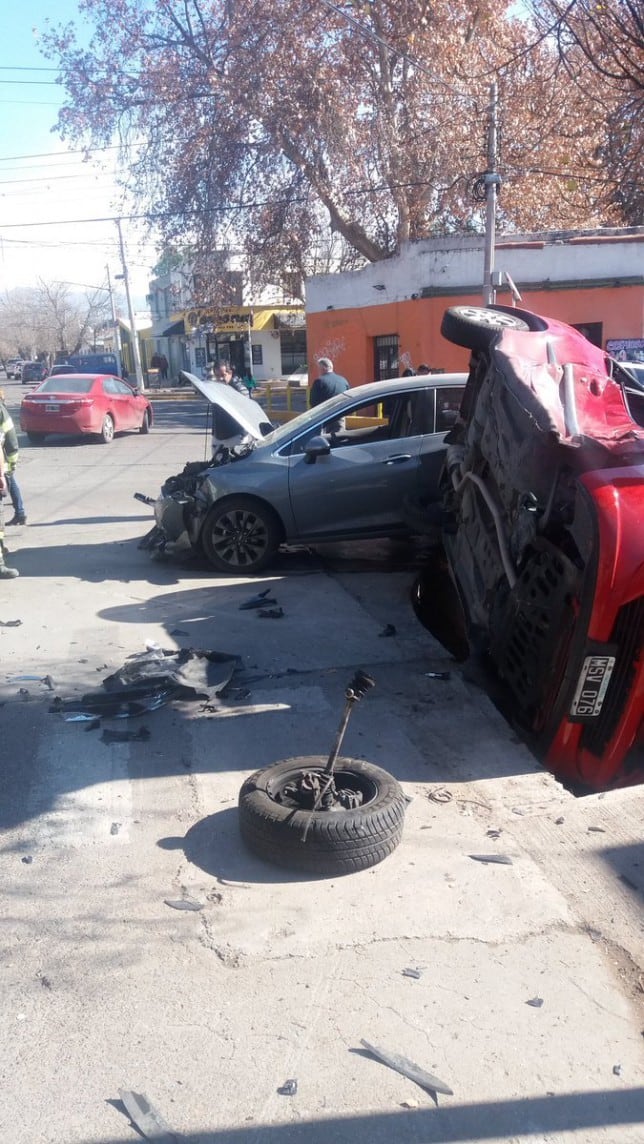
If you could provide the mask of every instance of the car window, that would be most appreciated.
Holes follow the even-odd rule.
[[[118,384],[115,378],[111,377],[102,378],[102,385],[104,393],[112,395],[118,395],[122,391],[118,388]]]
[[[322,434],[328,437],[332,449],[349,446],[370,444],[377,441],[395,440],[432,431],[433,423],[433,392],[416,391],[388,397],[380,403],[374,403],[372,399],[350,407],[342,418],[338,419],[337,412],[329,416],[326,421],[311,426],[293,444],[290,450],[291,455],[303,453],[310,438]]]
[[[126,396],[131,397],[133,396],[133,389],[124,382],[116,378],[115,382],[116,388],[115,392],[117,392]]]
[[[89,376],[85,377],[72,377],[61,375],[46,380],[41,386],[39,392],[87,393],[91,390],[95,379]]]
[[[463,394],[463,387],[436,387],[436,413],[435,432],[446,432],[453,426],[457,419]]]

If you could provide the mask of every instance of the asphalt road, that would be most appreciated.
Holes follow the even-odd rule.
[[[119,1098],[122,1088],[145,1094],[174,1130],[161,1139],[198,1144],[414,1144],[436,1141],[533,1141],[566,1144],[641,1144],[644,1117],[642,979],[644,865],[641,790],[576,799],[542,771],[481,692],[416,622],[408,602],[416,552],[376,549],[329,559],[293,550],[259,581],[214,577],[206,567],[154,563],[136,544],[151,525],[151,514],[131,497],[135,490],[154,495],[165,477],[204,453],[204,409],[196,402],[159,403],[153,434],[120,436],[110,445],[57,441],[23,451],[19,472],[30,524],[9,531],[21,579],[0,584],[1,875],[0,962],[0,1139],[11,1144],[124,1144],[139,1139]],[[342,710],[344,689],[358,665],[373,673],[377,686],[353,713],[342,753],[382,765],[398,776],[409,799],[403,843],[382,865],[350,877],[312,881],[262,863],[246,852],[238,836],[236,802],[241,781],[257,768],[288,757],[327,757]],[[201,647],[241,656],[232,696],[209,703],[173,703],[133,720],[106,719],[93,730],[49,710],[53,700],[88,694],[150,640],[166,647]],[[402,1054],[448,1083],[455,1095],[437,1098],[366,1054],[361,1039]],[[238,605],[267,586],[286,612],[280,621],[263,620]],[[110,743],[103,734],[144,727],[150,738]],[[511,857],[511,864],[480,863],[469,856],[482,853]],[[189,897],[202,907],[192,913],[166,904]],[[299,1081],[294,1096],[277,1092],[289,1077]],[[6,384],[10,405],[21,398],[18,383]],[[426,673],[449,671],[447,681],[427,678]]]

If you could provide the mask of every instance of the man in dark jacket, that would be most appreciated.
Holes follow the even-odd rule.
[[[240,434],[238,425],[225,410],[215,406],[213,410],[213,422],[212,437],[213,451],[221,444],[225,444],[229,446],[241,443],[244,438]],[[248,399],[249,395],[248,391],[242,380],[235,374],[229,362],[221,361],[214,366],[213,380],[228,386],[243,395]]]
[[[320,371],[320,376],[314,381],[310,391],[309,406],[313,408],[321,404],[330,398],[343,393],[350,388],[348,381],[342,376],[334,372],[332,360],[326,358],[320,358],[318,364]],[[326,424],[325,431],[331,434],[340,432],[345,428],[344,418]]]
[[[313,408],[332,397],[340,394],[349,389],[349,383],[344,377],[334,372],[332,360],[325,358],[320,358],[318,364],[320,371],[320,375],[313,383],[310,393],[310,407]]]

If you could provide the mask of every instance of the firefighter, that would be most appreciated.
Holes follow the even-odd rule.
[[[6,466],[4,447],[0,443],[0,578],[5,579],[17,578],[19,574],[17,570],[8,566],[5,562],[4,527],[4,512],[2,499],[7,491]]]
[[[14,517],[6,524],[13,525],[25,525],[27,520],[21,493],[15,475],[19,452],[18,440],[13,421],[4,402],[4,393],[0,388],[0,444],[4,450],[5,462],[5,478],[8,492],[14,508]]]

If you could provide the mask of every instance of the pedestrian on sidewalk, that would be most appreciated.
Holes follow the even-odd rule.
[[[24,525],[27,521],[22,495],[15,474],[19,453],[18,440],[13,421],[10,415],[4,400],[4,391],[0,388],[0,446],[3,452],[4,460],[4,476],[7,490],[11,499],[14,511],[14,517],[6,523],[10,525]]]
[[[311,387],[309,399],[309,405],[312,409],[333,397],[341,394],[350,388],[349,383],[346,378],[334,372],[333,362],[329,358],[321,357],[318,362],[320,374]],[[345,421],[343,417],[327,424],[324,428],[330,435],[343,431],[345,427]]]
[[[4,540],[4,515],[3,500],[4,496],[7,491],[6,468],[6,462],[3,444],[0,444],[0,579],[11,579],[19,576],[18,570],[7,565],[5,561],[6,550]]]

